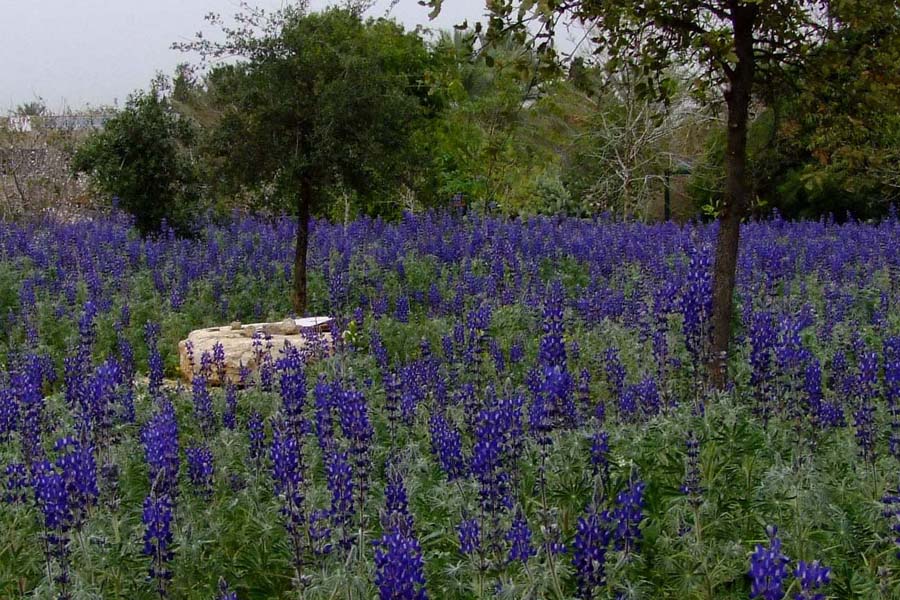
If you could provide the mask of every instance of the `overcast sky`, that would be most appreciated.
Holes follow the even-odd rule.
[[[110,104],[117,100],[121,104],[130,92],[146,86],[158,70],[171,74],[175,65],[187,59],[186,55],[169,49],[172,42],[189,39],[205,25],[204,16],[211,11],[230,16],[238,9],[239,0],[0,0],[0,18],[3,22],[0,38],[0,115],[22,103],[41,97],[54,112],[66,106],[73,108]],[[484,0],[445,0],[442,14],[433,23],[428,20],[428,9],[418,5],[417,0],[399,0],[391,14],[409,28],[422,24],[430,27],[449,28],[467,18],[471,21],[477,20],[484,11]],[[284,0],[257,0],[252,3],[265,8],[279,8]],[[383,15],[391,2],[381,0],[372,11],[372,15]],[[313,0],[313,7],[324,7],[328,0]]]

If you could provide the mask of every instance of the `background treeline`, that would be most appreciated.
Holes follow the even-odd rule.
[[[669,195],[673,219],[715,215],[723,194],[724,138],[721,107],[698,95],[689,63],[667,76],[666,102],[653,100],[641,88],[643,78],[609,66],[602,53],[591,47],[564,65],[548,65],[532,48],[511,38],[486,44],[480,32],[466,29],[430,34],[406,31],[393,20],[362,18],[357,11],[334,8],[316,14],[289,8],[273,15],[247,9],[234,27],[221,23],[225,41],[199,39],[181,47],[202,58],[197,65],[182,65],[172,77],[159,76],[146,90],[134,93],[116,117],[73,149],[73,170],[86,175],[97,195],[117,198],[143,231],[156,229],[162,220],[188,231],[196,217],[229,213],[235,209],[312,214],[342,220],[361,214],[395,216],[405,210],[442,205],[505,214],[615,215],[653,220],[666,217],[664,199]],[[870,218],[885,214],[900,194],[900,48],[896,9],[888,15],[849,4],[841,18],[845,22],[779,84],[754,99],[749,147],[756,214],[778,210],[788,217],[814,217],[824,214]]]

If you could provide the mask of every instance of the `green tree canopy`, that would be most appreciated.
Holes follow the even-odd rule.
[[[203,39],[180,47],[201,52],[204,57],[238,56],[237,63],[216,66],[206,75],[207,93],[213,119],[204,146],[211,155],[215,171],[231,191],[253,189],[278,209],[295,211],[299,219],[294,274],[293,306],[298,315],[306,310],[306,257],[310,211],[321,210],[336,186],[354,193],[364,202],[375,202],[410,174],[411,131],[424,114],[428,94],[422,78],[430,56],[421,38],[388,19],[362,20],[357,12],[340,8],[308,13],[301,7],[289,7],[270,16],[256,10],[239,16],[240,28],[224,28],[225,42],[215,44]]]
[[[831,2],[831,20],[822,44],[811,53],[794,81],[795,85],[773,99],[754,132],[758,139],[753,168],[756,190],[767,206],[776,206],[789,216],[815,216],[829,211],[840,217],[847,211],[863,217],[883,216],[891,204],[900,199],[900,30],[900,7],[895,0],[875,0],[864,3],[843,0]]]
[[[190,143],[195,133],[189,122],[180,118],[158,88],[154,87],[148,92],[139,92],[130,96],[123,110],[107,122],[104,129],[90,135],[77,149],[73,158],[74,171],[88,174],[93,185],[106,197],[119,197],[120,207],[134,216],[136,225],[143,234],[157,230],[163,221],[182,229],[187,227],[190,210],[197,199],[196,183],[192,166],[184,151],[185,145]]]

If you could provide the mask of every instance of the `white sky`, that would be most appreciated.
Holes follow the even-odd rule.
[[[130,92],[147,87],[157,70],[170,75],[178,62],[196,62],[196,58],[170,49],[171,42],[191,39],[198,30],[205,29],[204,17],[209,11],[231,16],[239,7],[239,0],[0,0],[0,115],[22,103],[41,96],[51,110],[111,104],[116,100],[121,104]],[[479,19],[484,11],[484,0],[445,0],[441,14],[433,23],[428,20],[428,9],[418,5],[417,0],[399,0],[390,14],[409,28],[422,24],[430,27],[448,29],[467,18],[472,22]],[[252,4],[268,9],[281,7],[284,0],[253,0]],[[382,16],[390,5],[389,0],[380,0],[370,14]],[[312,0],[313,8],[322,8],[328,0]]]

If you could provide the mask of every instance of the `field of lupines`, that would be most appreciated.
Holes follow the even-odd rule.
[[[704,383],[714,225],[641,224],[557,219],[498,220],[431,215],[408,216],[396,224],[362,219],[345,227],[316,221],[311,244],[311,313],[337,316],[337,348],[331,356],[309,357],[287,347],[261,369],[219,389],[206,385],[221,357],[197,356],[201,373],[185,386],[175,384],[175,342],[193,328],[232,321],[281,320],[288,312],[294,224],[238,216],[226,225],[208,224],[196,239],[139,239],[123,217],[72,224],[0,225],[0,316],[3,320],[0,415],[0,598],[649,598],[900,598],[900,220],[894,217],[879,224],[769,221],[745,226],[739,269],[734,351],[728,360],[733,384],[717,393]]]

